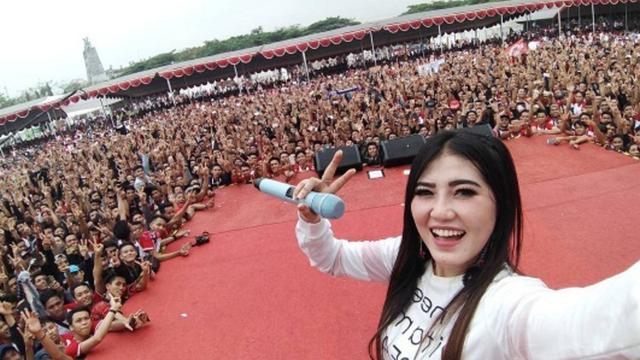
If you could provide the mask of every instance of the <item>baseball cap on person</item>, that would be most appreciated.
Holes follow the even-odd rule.
[[[70,265],[69,268],[69,272],[72,273],[76,273],[80,271],[80,268],[76,265]]]
[[[18,351],[13,345],[9,344],[2,344],[4,345],[0,345],[0,359],[1,359],[10,352],[14,352],[19,353]]]
[[[453,99],[449,101],[449,108],[452,110],[456,110],[460,108],[460,102],[457,100]]]

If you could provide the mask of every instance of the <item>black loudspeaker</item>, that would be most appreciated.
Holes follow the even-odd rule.
[[[389,140],[381,141],[382,157],[382,162],[385,167],[389,167],[407,164],[410,164],[418,153],[425,141],[424,137],[418,134],[408,136]]]
[[[326,149],[316,152],[315,157],[315,167],[319,177],[321,177],[337,151],[342,149],[343,157],[336,171],[336,174],[341,174],[345,172],[350,168],[354,168],[358,171],[362,170],[363,166],[360,153],[356,145]]]
[[[474,133],[480,135],[490,136],[494,136],[494,134],[493,130],[489,124],[480,124],[482,125],[478,125],[471,127],[461,129],[462,131],[466,131],[472,133]]]

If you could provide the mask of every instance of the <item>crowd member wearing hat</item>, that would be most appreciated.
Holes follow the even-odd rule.
[[[0,346],[0,360],[22,360],[24,359],[21,354],[20,351],[16,349],[13,345],[3,344],[1,345]]]

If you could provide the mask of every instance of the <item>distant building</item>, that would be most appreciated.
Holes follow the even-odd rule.
[[[97,51],[91,44],[88,38],[84,38],[84,47],[83,54],[87,75],[87,80],[90,84],[94,84],[102,82],[107,80],[108,78],[103,67],[98,55]]]

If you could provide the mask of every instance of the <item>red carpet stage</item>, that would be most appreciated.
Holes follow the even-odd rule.
[[[215,209],[199,213],[189,226],[194,236],[207,229],[211,234],[211,243],[193,250],[192,255],[164,263],[156,281],[143,293],[134,296],[124,307],[128,313],[142,306],[150,315],[151,325],[135,333],[109,334],[89,359],[366,359],[367,344],[375,328],[385,292],[385,285],[329,277],[310,267],[307,259],[298,248],[294,234],[296,215],[293,206],[260,193],[250,185],[218,190]],[[525,240],[522,266],[525,272],[542,278],[552,287],[583,286],[619,272],[640,258],[637,234],[640,205],[640,162],[589,144],[576,151],[566,146],[548,146],[544,138],[518,139],[509,144],[518,167],[525,209]],[[343,218],[333,223],[337,236],[351,239],[375,239],[399,234],[401,230],[405,177],[403,167],[387,169],[384,179],[370,180],[361,172],[340,192],[347,204],[347,212]]]

